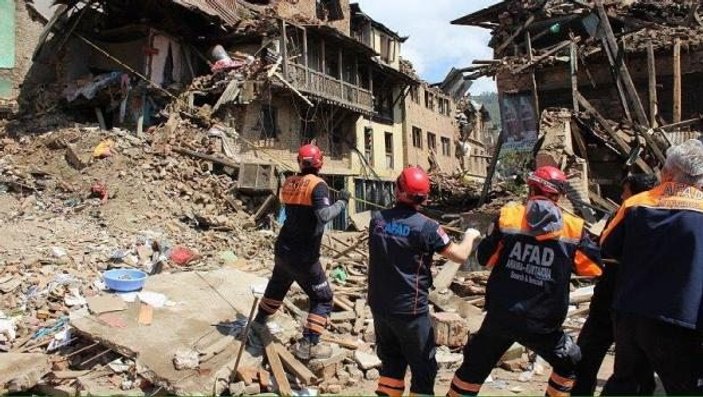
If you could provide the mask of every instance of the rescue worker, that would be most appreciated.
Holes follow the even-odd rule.
[[[382,364],[376,394],[394,397],[400,396],[404,393],[406,369],[409,365],[412,377],[410,394],[434,395],[434,383],[438,368],[435,358],[435,339],[429,315],[428,296],[432,281],[431,267],[433,255],[437,253],[450,260],[459,263],[466,262],[472,250],[474,240],[481,234],[476,229],[468,229],[461,244],[454,244],[439,224],[417,212],[419,208],[428,198],[431,184],[428,175],[419,167],[410,167],[405,169],[397,179],[395,189],[396,204],[393,208],[373,213],[369,229],[369,304],[373,313],[377,352]]]
[[[598,372],[607,353],[614,341],[614,325],[612,319],[612,305],[618,266],[614,265],[605,265],[603,275],[596,284],[589,308],[589,315],[579,335],[577,343],[581,349],[582,359],[577,367],[576,382],[571,394],[578,396],[593,395],[596,387]],[[634,195],[647,191],[655,187],[659,183],[655,175],[635,174],[625,178],[622,183],[622,191],[621,200],[625,201]],[[638,395],[652,395],[656,386],[653,369],[644,361],[639,371]]]
[[[324,271],[319,260],[321,244],[325,225],[334,219],[347,207],[351,194],[347,191],[339,191],[337,202],[331,205],[328,186],[318,175],[323,165],[323,154],[316,145],[304,145],[299,149],[298,160],[301,173],[286,179],[281,190],[280,199],[285,206],[286,218],[275,245],[275,263],[272,275],[259,306],[255,322],[259,326],[265,324],[267,319],[277,311],[294,281],[305,291],[310,301],[310,307],[302,338],[294,348],[295,355],[302,360],[314,358],[328,358],[331,354],[331,347],[320,343],[320,337],[328,323],[329,315],[332,309],[333,294]]]
[[[703,391],[700,367],[702,361],[700,332],[703,328],[703,200],[703,142],[691,140],[669,149],[666,162],[661,174],[662,184],[647,192],[635,196],[626,201],[603,234],[601,241],[603,252],[619,262],[617,285],[614,299],[615,321],[615,372],[604,388],[603,395],[627,395],[637,393],[637,369],[640,362],[648,362],[659,376],[668,394],[702,395]]]
[[[579,348],[561,327],[568,311],[570,278],[572,271],[583,276],[601,276],[600,249],[590,238],[582,219],[563,213],[556,203],[563,196],[566,186],[566,177],[562,171],[553,167],[540,167],[527,178],[530,192],[526,205],[510,204],[502,208],[497,221],[489,228],[488,235],[478,246],[477,254],[480,264],[493,269],[487,283],[486,316],[480,329],[464,348],[464,361],[456,372],[448,396],[477,395],[483,383],[504,353],[516,342],[534,351],[548,362],[553,369],[546,392],[548,396],[568,396],[574,383],[576,365],[580,358]]]

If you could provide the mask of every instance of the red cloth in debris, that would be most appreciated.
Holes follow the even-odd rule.
[[[187,248],[179,246],[175,246],[170,253],[170,258],[175,264],[179,266],[183,266],[187,265],[198,258],[200,256],[195,252]]]
[[[100,198],[103,204],[107,202],[108,198],[108,194],[107,187],[104,183],[98,182],[97,182],[92,185],[91,190],[91,194],[92,196]]]
[[[245,62],[237,60],[227,59],[217,61],[211,68],[212,73],[220,71],[240,68],[246,64]]]

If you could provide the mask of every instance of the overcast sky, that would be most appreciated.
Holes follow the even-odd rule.
[[[359,3],[364,12],[403,36],[411,36],[402,48],[402,56],[412,62],[422,78],[432,83],[442,81],[451,68],[469,66],[474,59],[492,59],[492,51],[487,45],[490,35],[487,29],[451,25],[450,21],[496,3],[498,0],[351,0]],[[495,83],[490,79],[481,79],[475,83],[471,90],[474,95],[486,91],[495,91]]]

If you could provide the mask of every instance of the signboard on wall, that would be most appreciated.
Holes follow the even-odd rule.
[[[531,94],[502,95],[500,99],[502,126],[504,130],[504,140],[501,152],[531,152],[538,140],[538,121]]]

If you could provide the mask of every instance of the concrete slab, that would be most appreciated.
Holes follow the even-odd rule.
[[[172,362],[176,350],[207,348],[229,331],[213,325],[247,317],[254,300],[249,286],[266,284],[268,280],[233,269],[222,269],[206,273],[195,273],[164,274],[151,277],[147,280],[144,290],[165,294],[174,305],[154,310],[153,323],[149,326],[138,325],[139,306],[135,303],[130,304],[128,310],[112,314],[121,316],[127,326],[123,328],[114,328],[93,315],[71,322],[79,333],[99,342],[121,354],[136,360],[141,374],[153,383],[163,387],[169,393],[180,395],[211,395],[218,378],[228,378],[233,368],[239,343],[235,340],[215,356],[200,364],[200,369],[177,371]]]
[[[42,353],[2,353],[0,356],[0,395],[7,393],[17,393],[29,390],[33,387],[46,375],[50,372],[50,365],[48,360],[48,356]]]

